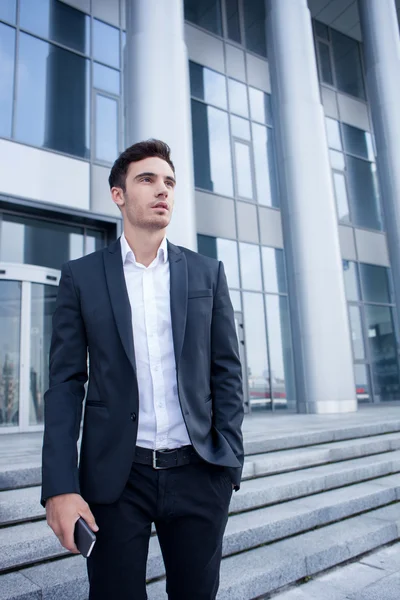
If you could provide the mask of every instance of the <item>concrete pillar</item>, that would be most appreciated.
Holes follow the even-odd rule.
[[[400,324],[400,43],[395,0],[358,0],[363,42],[367,89],[371,112],[376,143],[378,171],[390,260],[393,273],[394,289],[398,319]]]
[[[171,156],[176,169],[177,183],[174,214],[169,228],[168,237],[171,242],[193,249],[197,248],[196,235],[192,140],[190,110],[190,95],[187,51],[184,38],[183,0],[126,0],[126,44],[125,67],[125,116],[126,146],[150,138],[159,138],[171,146]]]
[[[299,411],[307,413],[327,413],[350,412],[357,409],[350,333],[339,243],[338,225],[328,151],[323,108],[321,103],[310,14],[306,0],[266,0],[268,56],[271,79],[275,134],[277,139],[277,159],[279,175],[282,219],[287,266],[291,318],[292,324],[296,382]]]

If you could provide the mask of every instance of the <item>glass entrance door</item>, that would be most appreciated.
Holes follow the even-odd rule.
[[[40,430],[43,426],[44,408],[44,394],[48,386],[48,360],[51,338],[52,315],[54,311],[59,279],[59,271],[30,266],[0,263],[0,433]]]

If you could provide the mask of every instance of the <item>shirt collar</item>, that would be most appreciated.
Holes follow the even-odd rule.
[[[121,251],[123,266],[130,255],[136,264],[136,258],[132,250],[129,245],[124,233],[123,232],[120,239],[121,247]],[[157,252],[157,258],[165,264],[168,260],[168,251],[167,240],[166,235],[163,239]]]

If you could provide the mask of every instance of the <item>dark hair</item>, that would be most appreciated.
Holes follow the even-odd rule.
[[[110,173],[109,180],[110,188],[114,187],[121,187],[125,192],[126,181],[126,177],[129,166],[132,162],[137,162],[149,157],[158,157],[166,161],[170,165],[175,175],[175,169],[170,157],[170,148],[166,143],[156,139],[150,139],[135,144],[126,149],[115,161]]]

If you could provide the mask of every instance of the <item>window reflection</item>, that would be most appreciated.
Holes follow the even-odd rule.
[[[243,242],[239,244],[240,250],[240,258],[242,282],[242,288],[250,290],[262,290],[260,253],[260,248],[256,245]]]
[[[227,30],[228,38],[240,44],[241,42],[240,24],[239,11],[238,0],[225,0],[225,4],[227,24]]]
[[[217,258],[223,262],[229,287],[239,288],[239,272],[238,257],[237,242],[230,240],[219,238],[217,238]]]
[[[240,292],[236,290],[229,290],[230,297],[233,307],[234,311],[241,312],[242,310]]]
[[[190,71],[190,76],[191,96],[201,99],[210,104],[227,109],[226,79],[223,75],[190,61],[189,63]]]
[[[253,191],[252,172],[250,152],[250,145],[234,140],[235,161],[237,184],[237,195],[242,198],[253,199]]]
[[[374,162],[374,154],[372,144],[372,139],[370,133],[352,126],[343,123],[342,125],[345,151],[360,156]]]
[[[342,150],[342,145],[340,131],[340,126],[338,121],[330,118],[325,119],[328,142],[329,147],[336,150]]]
[[[266,124],[272,124],[272,119],[271,96],[263,91],[250,87],[249,88],[249,92],[250,108],[251,116],[252,120],[260,122]]]
[[[258,0],[244,0],[243,5],[245,35],[246,45],[247,49],[265,57],[267,56],[265,13],[265,2]]]
[[[59,0],[20,0],[20,10],[19,19],[21,28],[26,29],[41,36],[83,53],[89,54],[90,50],[90,16],[86,15],[80,11]]]
[[[246,292],[243,295],[244,331],[245,337],[247,361],[249,393],[249,401],[253,409],[258,407],[271,408],[271,395],[269,377],[269,371],[266,340],[264,305],[262,294]]]
[[[383,228],[380,207],[378,186],[377,182],[376,165],[367,161],[350,156],[346,156],[349,190],[352,203],[352,215],[354,225],[364,228],[380,230]]]
[[[320,75],[321,81],[329,85],[333,85],[333,77],[331,61],[330,50],[329,45],[323,42],[317,41],[318,47],[320,63]]]
[[[222,28],[221,13],[220,0],[202,0],[200,3],[199,0],[184,0],[184,15],[186,20],[193,23],[218,35],[222,35]]]
[[[371,359],[371,371],[375,394],[378,396],[380,401],[400,400],[400,384],[398,362],[397,341],[393,324],[392,308],[381,306],[366,305],[365,307],[368,335],[368,342]]]
[[[73,53],[47,43],[21,32],[19,43],[15,137],[20,141],[83,157],[89,157],[89,97],[89,61]]]
[[[371,398],[370,385],[368,373],[368,369],[367,365],[363,364],[354,364],[354,370],[356,386],[356,392],[357,398],[359,402],[369,402]]]
[[[16,16],[16,0],[1,0],[0,5],[0,19],[6,21],[10,23],[15,24]],[[0,36],[1,39],[1,33]]]
[[[338,172],[333,172],[333,179],[336,202],[337,209],[339,221],[343,223],[350,223],[349,205],[348,201],[347,190],[346,186],[344,173]]]
[[[248,102],[247,97],[247,89],[244,84],[232,79],[228,79],[229,101],[230,111],[237,114],[245,117],[249,116]]]
[[[294,409],[296,404],[294,390],[295,390],[291,340],[289,316],[288,301],[286,296],[276,296],[266,295],[267,319],[267,323],[269,343],[270,361],[270,371],[269,375],[271,385],[274,408]]]
[[[232,172],[228,115],[224,112],[194,100],[192,100],[192,121],[195,186],[224,195],[233,196]]]
[[[343,268],[344,280],[346,296],[347,300],[352,301],[356,301],[360,300],[359,282],[358,279],[357,265],[354,261],[342,260]]]
[[[116,160],[118,153],[118,105],[116,100],[97,93],[96,98],[96,133],[95,137],[96,141],[96,159],[107,162],[112,163]]]
[[[362,330],[360,308],[359,306],[349,305],[349,311],[350,319],[351,333],[353,348],[354,360],[363,360],[365,357],[364,340]]]
[[[11,137],[12,129],[12,113],[14,85],[15,43],[15,29],[0,23],[0,114],[0,137]]]
[[[231,128],[232,136],[250,141],[251,141],[250,126],[250,122],[243,118],[231,115]]]
[[[105,246],[105,237],[103,232],[99,231],[91,230],[86,230],[86,242],[85,253],[86,255],[101,249]]]
[[[334,60],[337,85],[339,90],[346,93],[360,98],[365,99],[365,94],[360,55],[359,46],[357,41],[341,33],[334,29],[330,30],[332,40]]]
[[[333,150],[329,151],[330,160],[332,168],[336,169],[340,171],[344,171],[345,169],[345,163],[344,154],[341,152]]]
[[[1,333],[0,340],[0,427],[9,426],[18,426],[19,416],[19,391],[20,347],[21,305],[21,283],[14,281],[5,281],[0,280],[0,329]]]
[[[287,293],[286,272],[284,254],[283,250],[262,246],[262,257],[264,281],[264,290],[268,292],[277,293]]]
[[[258,203],[267,206],[279,207],[279,201],[277,177],[275,158],[275,152],[273,140],[273,134],[271,129],[255,123],[252,123],[253,142],[257,196]]]
[[[382,303],[394,303],[394,299],[391,297],[389,281],[389,271],[387,268],[363,263],[360,263],[360,274],[363,293],[363,298],[365,302]]]
[[[95,19],[93,19],[93,57],[94,59],[114,67],[119,68],[120,66],[120,51],[119,30],[109,25]]]
[[[120,95],[120,72],[116,70],[94,62],[93,65],[93,87],[105,91],[109,92],[116,95]]]

